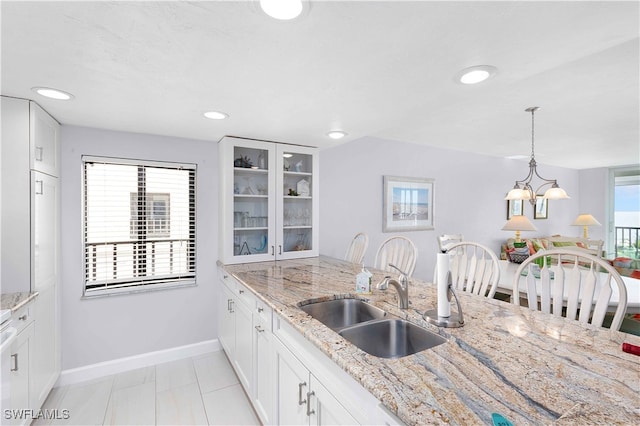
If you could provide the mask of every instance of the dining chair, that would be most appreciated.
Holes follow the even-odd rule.
[[[461,242],[465,239],[462,234],[444,234],[437,237],[438,245],[441,252],[445,252],[449,246],[455,243]]]
[[[415,269],[417,257],[417,250],[413,242],[408,238],[401,236],[394,236],[387,239],[381,244],[376,253],[374,266],[380,270],[392,272],[399,272],[388,264],[392,264],[405,273],[409,277],[412,275]]]
[[[513,283],[513,303],[520,306],[520,283],[523,278],[526,285],[526,298],[530,309],[565,317],[601,327],[609,306],[614,288],[618,293],[618,302],[610,328],[619,331],[627,305],[627,290],[624,282],[619,273],[606,261],[590,254],[562,248],[539,252],[528,257],[517,269]]]
[[[451,258],[450,267],[452,284],[455,289],[466,292],[491,298],[495,295],[500,275],[500,266],[498,258],[494,252],[486,246],[479,243],[471,242],[459,242],[448,245],[447,252],[451,254]]]
[[[355,235],[350,244],[346,252],[344,259],[345,260],[352,263],[361,264],[363,261],[366,250],[368,246],[369,240],[368,235],[362,232]]]

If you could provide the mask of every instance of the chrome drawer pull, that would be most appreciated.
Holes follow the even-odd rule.
[[[14,362],[14,368],[11,369],[11,371],[17,371],[19,370],[18,359],[18,354],[16,353],[17,354],[12,354],[11,357],[13,358]]]
[[[259,332],[264,332],[265,330],[260,326],[255,326],[255,329]]]
[[[311,396],[315,395],[315,392],[313,391],[307,393],[307,408],[306,412],[307,416],[310,416],[315,413],[315,410],[310,410],[310,402]]]
[[[260,313],[264,311],[264,309],[260,307],[258,307],[257,310],[258,313]]]
[[[25,314],[21,316],[17,319],[23,321],[27,320],[28,316],[27,318],[27,314]]]
[[[302,389],[305,385],[306,387],[306,382],[302,382],[304,383],[299,383],[299,402],[298,400],[299,405],[303,405],[303,404],[307,403],[307,400],[302,400]]]

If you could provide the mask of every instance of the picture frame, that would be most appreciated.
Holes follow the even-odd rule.
[[[534,207],[534,219],[548,219],[548,200],[541,195],[536,195],[536,203]]]
[[[383,232],[413,231],[434,229],[434,179],[424,178],[389,176],[383,176]]]
[[[511,219],[512,216],[517,215],[523,215],[523,207],[524,203],[523,200],[507,200],[507,220]]]

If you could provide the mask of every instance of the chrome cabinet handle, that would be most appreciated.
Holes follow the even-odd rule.
[[[307,400],[306,398],[307,404],[307,408],[306,412],[307,416],[310,416],[315,413],[315,410],[311,410],[310,407],[310,402],[311,396],[315,395],[315,392],[313,391],[309,392],[307,392]]]
[[[240,294],[244,294],[244,290],[241,290],[240,288],[239,293]]]
[[[257,331],[258,332],[264,332],[265,330],[260,326],[255,326],[255,328]]]
[[[234,313],[233,307],[234,305],[234,300],[231,299],[230,302],[230,313]]]
[[[275,246],[272,246],[271,249],[272,249],[271,251],[271,255],[274,256],[275,254]]]
[[[36,195],[42,195],[43,193],[43,181],[41,180],[36,180],[35,183],[36,187],[35,192]]]
[[[13,368],[9,371],[18,371],[19,369],[18,358],[18,354],[16,353],[17,354],[12,354],[11,357],[13,358],[14,362],[14,368]]]
[[[23,314],[22,316],[18,317],[18,320],[23,321],[27,320],[28,316],[27,318],[27,314]]]
[[[307,403],[307,399],[303,400],[302,399],[302,389],[305,385],[306,387],[306,382],[302,382],[304,383],[299,383],[299,402],[298,400],[299,405],[303,405],[303,404]]]
[[[228,299],[228,306],[227,308],[230,313],[231,311],[231,303],[232,299]]]
[[[258,313],[260,313],[264,311],[264,309],[260,307],[258,307],[257,310]]]
[[[283,254],[282,253],[282,245],[279,245],[279,255]]]
[[[228,275],[223,275],[223,279],[227,279],[228,277]]]

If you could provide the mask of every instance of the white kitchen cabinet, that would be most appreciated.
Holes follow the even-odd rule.
[[[271,424],[273,409],[273,374],[271,349],[271,308],[260,301],[245,287],[224,273],[220,271],[219,326],[219,339],[242,385],[250,399],[263,424]]]
[[[1,233],[2,291],[7,293],[20,292],[39,292],[38,296],[31,306],[33,321],[32,334],[29,345],[29,402],[20,408],[29,409],[39,409],[59,376],[61,368],[60,354],[59,271],[60,212],[59,203],[59,147],[60,125],[39,106],[32,101],[2,96],[2,150]]]
[[[59,177],[59,151],[60,127],[56,120],[34,102],[29,102],[30,124],[30,168],[54,176]]]
[[[276,376],[277,424],[314,425],[349,425],[358,424],[357,420],[340,403],[333,395],[279,340],[276,339],[274,355],[276,362]]]
[[[253,361],[254,373],[253,377],[254,381],[252,398],[254,403],[254,407],[260,419],[263,424],[274,424],[273,412],[274,394],[274,368],[271,325],[271,309],[259,300],[256,303],[256,310],[253,316]]]
[[[318,208],[319,204],[318,181],[319,166],[318,151],[314,148],[229,137],[225,137],[219,143],[220,173],[220,251],[223,263],[229,264],[317,256],[318,252]]]

